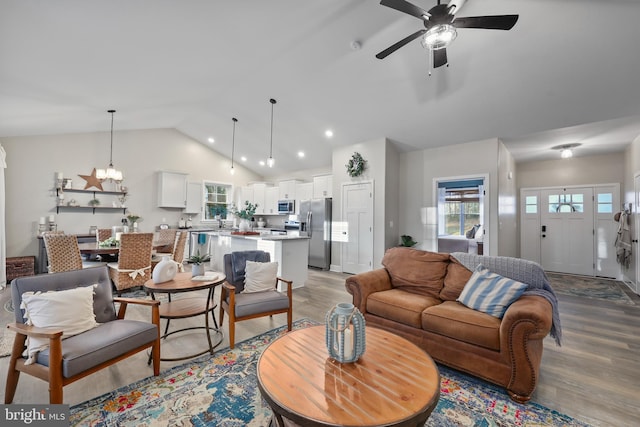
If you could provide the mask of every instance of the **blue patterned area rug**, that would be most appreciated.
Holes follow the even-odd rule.
[[[268,426],[272,412],[261,397],[258,389],[255,368],[260,354],[267,345],[286,332],[286,327],[281,327],[235,345],[235,350],[224,349],[212,356],[206,355],[164,372],[158,377],[150,377],[75,406],[71,407],[71,425],[78,426],[226,426]],[[511,401],[504,390],[439,365],[441,376],[441,399],[425,426],[475,426],[479,427],[526,426],[588,426],[586,424],[535,403],[520,405]],[[318,324],[310,320],[302,319],[294,322],[294,330]]]
[[[611,279],[596,277],[590,277],[547,272],[550,283],[555,292],[561,294],[582,297],[597,300],[601,300],[618,304],[635,305],[637,304],[624,290],[629,288],[623,282]]]

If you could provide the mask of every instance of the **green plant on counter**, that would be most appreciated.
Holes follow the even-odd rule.
[[[244,205],[244,209],[239,210],[234,204],[231,209],[232,214],[233,214],[241,219],[249,220],[253,217],[258,206],[258,204],[252,204],[247,200]]]
[[[401,242],[400,246],[405,247],[412,247],[417,244],[417,242],[413,240],[411,236],[409,235],[402,235],[401,238]]]
[[[199,249],[196,254],[191,256],[187,259],[187,263],[192,264],[199,265],[210,260],[210,258],[209,254],[207,254],[201,255]]]

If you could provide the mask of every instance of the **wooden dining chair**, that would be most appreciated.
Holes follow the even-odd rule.
[[[161,261],[164,256],[169,256],[178,266],[179,271],[183,271],[184,254],[185,250],[186,241],[188,236],[188,232],[184,231],[176,231],[174,241],[171,246],[171,252],[166,253],[162,253],[158,252],[152,255],[152,270]]]
[[[292,328],[292,281],[276,277],[268,290],[247,293],[243,292],[245,288],[246,261],[269,263],[270,259],[269,253],[262,251],[252,250],[250,251],[239,251],[223,255],[226,280],[221,287],[220,308],[220,327],[222,327],[225,311],[229,316],[229,338],[230,348],[233,349],[235,344],[235,323],[240,321],[287,312],[287,327],[290,332]],[[277,291],[277,284],[280,280],[287,285],[286,295]]]
[[[98,242],[102,242],[106,240],[111,237],[112,237],[112,229],[108,228],[109,229],[97,229],[96,232],[96,238]]]
[[[160,229],[158,232],[158,238],[155,244],[155,247],[158,253],[168,254],[169,252],[173,252],[178,230],[174,229]]]
[[[107,264],[109,268],[109,275],[118,293],[123,290],[138,286],[142,286],[147,280],[151,278],[151,261],[153,238],[153,233],[123,233],[120,238],[120,245],[118,262]]]
[[[75,270],[79,270],[83,268],[82,257],[78,246],[78,242],[75,235],[45,233],[43,237],[48,260],[48,273],[54,273]]]

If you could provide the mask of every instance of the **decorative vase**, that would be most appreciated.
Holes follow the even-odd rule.
[[[365,349],[365,320],[362,314],[352,303],[339,303],[327,313],[325,318],[326,328],[326,344],[328,351],[330,357],[341,363],[349,363],[357,361],[364,353]]]
[[[239,224],[239,231],[243,232],[247,232],[250,231],[251,227],[250,222],[248,219],[241,219],[240,223]]]
[[[203,276],[205,271],[205,268],[203,264],[192,264],[192,277],[201,276]]]
[[[153,270],[152,275],[152,279],[154,283],[163,283],[172,280],[176,276],[177,272],[177,267],[176,262],[173,261],[170,256],[163,256],[161,261],[157,264]]]
[[[133,222],[132,226],[133,230],[133,232],[137,232],[139,231],[138,228],[138,224],[137,222]]]

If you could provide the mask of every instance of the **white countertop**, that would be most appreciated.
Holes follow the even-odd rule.
[[[287,240],[306,240],[310,238],[307,236],[286,235],[272,234],[267,233],[258,235],[241,235],[233,234],[229,231],[210,231],[206,233],[212,236],[227,236],[239,239],[260,240],[269,240],[273,241],[278,240],[278,241]]]

